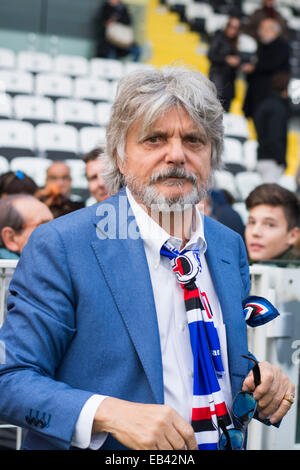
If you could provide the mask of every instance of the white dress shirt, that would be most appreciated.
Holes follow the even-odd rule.
[[[164,402],[172,407],[184,418],[190,423],[191,419],[193,390],[193,358],[182,288],[179,284],[171,268],[169,259],[160,255],[161,246],[168,240],[179,250],[182,243],[181,239],[172,237],[153,220],[135,200],[127,187],[127,195],[143,241],[149,269],[153,291],[158,323],[162,358],[164,389]],[[196,207],[192,236],[184,249],[199,249],[202,271],[197,275],[196,284],[201,290],[207,308],[211,308],[215,325],[217,329],[220,341],[222,358],[225,372],[223,376],[219,381],[228,408],[230,409],[232,400],[228,364],[225,327],[223,323],[221,307],[212,281],[205,257],[205,253],[207,246],[204,235],[203,218]],[[92,425],[95,413],[99,405],[106,397],[101,395],[93,395],[85,404],[80,414],[73,437],[72,444],[78,447],[96,449],[100,448],[106,437],[106,433],[91,434]]]

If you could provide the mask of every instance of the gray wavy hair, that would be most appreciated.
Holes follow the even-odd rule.
[[[119,191],[124,184],[123,176],[118,169],[117,156],[122,162],[126,157],[126,138],[129,130],[136,121],[141,121],[141,134],[145,136],[156,120],[173,107],[183,108],[197,125],[202,127],[212,145],[212,170],[220,168],[224,134],[223,123],[223,115],[224,111],[217,97],[215,85],[201,73],[186,67],[178,66],[168,66],[160,69],[150,68],[135,71],[122,78],[119,82],[115,101],[112,107],[111,117],[106,129],[106,147],[102,156],[105,170],[103,176],[108,192],[112,195]]]

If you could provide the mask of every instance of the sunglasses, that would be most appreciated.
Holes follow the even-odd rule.
[[[248,425],[252,419],[257,409],[257,402],[254,398],[252,392],[248,392],[240,391],[234,398],[232,406],[232,414],[242,426],[241,429],[237,428],[227,429],[224,421],[220,417],[218,420],[219,431],[221,432],[218,444],[218,450],[241,450],[243,447],[245,439],[245,432]],[[252,369],[254,379],[255,388],[261,383],[261,379],[259,366],[255,359],[249,356],[241,356],[255,363]]]

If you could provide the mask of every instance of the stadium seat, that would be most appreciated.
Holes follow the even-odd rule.
[[[68,75],[73,77],[84,76],[88,75],[89,71],[89,64],[88,59],[82,56],[59,54],[54,59],[54,72],[59,74]]]
[[[225,137],[233,137],[239,139],[243,142],[248,139],[249,135],[248,121],[244,116],[236,114],[230,113],[224,113],[224,117],[223,121],[224,125],[224,133]]]
[[[90,61],[90,77],[95,78],[118,80],[123,76],[124,71],[122,62],[117,60],[101,58],[92,58]]]
[[[30,122],[34,125],[45,122],[52,122],[54,118],[54,108],[53,101],[49,98],[44,96],[28,95],[16,95],[13,100],[14,112],[15,116],[18,120],[22,120]]]
[[[78,131],[73,126],[54,123],[45,124],[38,124],[36,127],[36,140],[37,148],[40,153],[40,156],[54,160],[59,160],[69,158],[76,158],[78,155]]]
[[[237,200],[239,200],[239,195],[235,182],[235,176],[231,173],[229,171],[223,170],[216,170],[214,173],[213,177],[214,185],[213,187],[219,189],[224,189],[230,192],[231,195]]]
[[[20,51],[17,56],[17,66],[19,69],[28,71],[34,73],[39,73],[48,72],[52,71],[52,58],[49,54],[41,52],[31,51]]]
[[[8,161],[4,156],[0,155],[0,174],[2,174],[8,172],[10,168],[10,165]]]
[[[97,125],[105,127],[108,123],[110,116],[112,105],[112,103],[103,102],[101,103],[97,103],[95,107],[95,121]]]
[[[75,79],[74,93],[74,97],[78,99],[85,99],[97,102],[100,101],[112,101],[112,94],[110,84],[108,80],[97,79],[93,78],[83,78],[79,77]]]
[[[224,153],[223,151],[222,161],[225,163],[238,163],[242,165],[244,164],[243,153],[243,147],[241,142],[235,138],[225,137],[224,140]]]
[[[14,52],[15,51],[9,50],[11,49],[0,48],[0,69],[14,69],[16,65],[16,56]]]
[[[31,123],[14,120],[6,119],[8,120],[0,120],[0,154],[7,158],[9,160],[19,155],[32,156],[34,155],[35,146],[34,135],[34,128]]]
[[[73,91],[73,80],[71,77],[53,73],[42,73],[36,75],[35,82],[35,90],[37,95],[47,96],[54,100],[60,98],[72,97]]]
[[[293,192],[295,192],[297,189],[297,184],[296,179],[294,175],[284,174],[279,178],[278,184],[287,189]]]
[[[257,159],[257,152],[258,142],[255,140],[248,140],[244,142],[243,147],[244,158],[246,169],[249,171],[253,171],[256,169]]]
[[[85,163],[83,160],[79,159],[66,159],[65,162],[69,167],[70,169],[72,180],[72,188],[77,189],[86,189],[88,188],[88,184],[87,179],[85,173]]]
[[[9,95],[4,93],[0,93],[0,118],[12,118],[13,114],[13,112],[12,97]]]
[[[94,149],[99,146],[104,145],[106,137],[105,128],[101,127],[85,127],[79,130],[79,150],[82,155]]]
[[[130,62],[130,61],[124,63],[124,74],[127,74],[134,71],[139,70],[147,69],[152,68],[153,70],[153,65],[148,64],[140,62]]]
[[[232,207],[240,216],[241,217],[244,224],[245,225],[247,224],[248,218],[248,210],[244,202],[236,202],[234,203],[233,203]]]
[[[245,200],[249,194],[253,189],[261,184],[262,184],[262,180],[261,176],[257,173],[256,172],[244,171],[246,172],[241,172],[236,175],[235,178],[237,188],[240,195],[240,197],[241,201],[245,201]]]
[[[83,100],[65,99],[58,99],[55,104],[56,110],[56,119],[57,123],[64,124],[70,124],[78,129],[87,126],[95,124],[95,108],[94,104],[90,101]]]
[[[0,91],[8,93],[12,95],[21,94],[32,94],[34,89],[34,81],[32,73],[26,71],[16,70],[0,70]]]
[[[12,171],[20,170],[32,178],[39,187],[43,187],[45,184],[46,172],[48,168],[52,162],[52,160],[41,157],[17,157],[12,159],[10,163],[10,167]]]
[[[223,14],[213,13],[215,14],[210,15],[206,18],[205,25],[205,29],[206,31],[209,36],[213,36],[217,30],[222,29],[224,28],[228,20],[229,16],[227,14]]]

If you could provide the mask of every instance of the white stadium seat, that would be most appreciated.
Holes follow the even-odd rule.
[[[90,61],[90,76],[92,77],[108,79],[119,80],[123,76],[124,72],[123,63],[119,60],[100,58],[92,58]]]
[[[55,160],[77,157],[78,153],[78,132],[73,126],[67,125],[62,125],[54,123],[50,123],[48,124],[38,124],[36,127],[36,140],[37,148],[41,154],[41,156]]]
[[[235,182],[235,176],[231,173],[229,171],[223,170],[216,170],[214,173],[213,177],[214,183],[214,188],[219,189],[224,189],[230,192],[232,196],[236,199],[239,199],[239,195]]]
[[[74,97],[78,99],[85,99],[95,101],[112,101],[112,90],[110,84],[108,80],[92,78],[83,78],[79,77],[75,79],[74,88]]]
[[[256,172],[244,171],[246,172],[241,172],[236,175],[235,178],[237,188],[240,195],[240,199],[244,202],[245,200],[251,191],[261,184],[262,184],[262,180],[261,176],[257,173]]]
[[[28,95],[18,95],[14,97],[13,101],[15,117],[19,120],[25,120],[30,122],[35,125],[44,122],[52,122],[54,118],[54,108],[53,101],[49,98],[44,96]]]
[[[35,73],[49,72],[52,71],[52,58],[49,54],[41,52],[31,51],[20,51],[17,56],[17,66],[19,69],[29,71]]]
[[[36,75],[35,84],[35,88],[36,94],[41,95],[48,96],[54,99],[58,98],[67,97],[71,97],[73,93],[73,81],[71,77],[58,74],[54,73],[42,73]]]
[[[32,73],[30,72],[18,70],[0,70],[0,92],[6,92],[12,94],[32,94],[34,89],[34,81]]]
[[[6,119],[8,120],[0,120],[0,155],[4,156],[9,160],[19,155],[30,156],[34,155],[35,144],[34,128],[31,123],[14,120]]]
[[[7,118],[11,118],[13,114],[13,110],[12,97],[9,95],[4,93],[0,93],[0,118],[4,118],[3,117]]]
[[[10,161],[10,167],[13,172],[14,171],[20,170],[24,173],[32,178],[39,187],[43,187],[45,183],[46,175],[47,168],[51,165],[52,161],[48,159],[40,157],[16,157]]]
[[[89,71],[89,64],[88,59],[82,56],[59,54],[54,59],[54,72],[65,75],[69,75],[75,77],[88,75]]]
[[[70,124],[78,128],[90,125],[94,125],[95,121],[95,107],[93,103],[89,101],[82,100],[68,99],[58,99],[55,104],[56,108],[56,121],[61,124]]]
[[[224,151],[222,157],[222,161],[225,163],[237,163],[244,166],[243,149],[242,143],[238,140],[233,138],[225,137],[224,140]]]
[[[87,179],[85,173],[85,162],[81,159],[66,159],[65,162],[66,164],[70,169],[72,181],[72,187],[78,189],[84,189],[88,188],[88,184]]]
[[[236,114],[230,113],[224,113],[223,119],[224,127],[224,133],[225,137],[233,137],[241,139],[243,141],[249,138],[249,132],[248,121],[244,116]]]
[[[100,126],[104,126],[105,127],[108,123],[110,117],[112,105],[112,103],[104,102],[100,103],[95,104],[95,119],[96,123]]]
[[[101,127],[85,127],[79,130],[79,150],[82,155],[94,149],[99,146],[103,145],[105,143],[106,135],[105,128]]]
[[[243,147],[244,158],[246,169],[249,171],[253,171],[256,169],[257,159],[257,154],[258,142],[255,140],[248,140],[244,142]]]
[[[9,162],[4,156],[0,155],[0,174],[2,174],[8,172],[10,168],[10,166]]]
[[[213,13],[206,18],[205,24],[205,28],[208,35],[213,35],[217,30],[222,29],[224,28],[228,20],[229,16],[225,14],[223,14]]]
[[[15,52],[9,49],[4,48],[0,48],[0,69],[11,69],[15,68],[16,64],[16,57]]]

